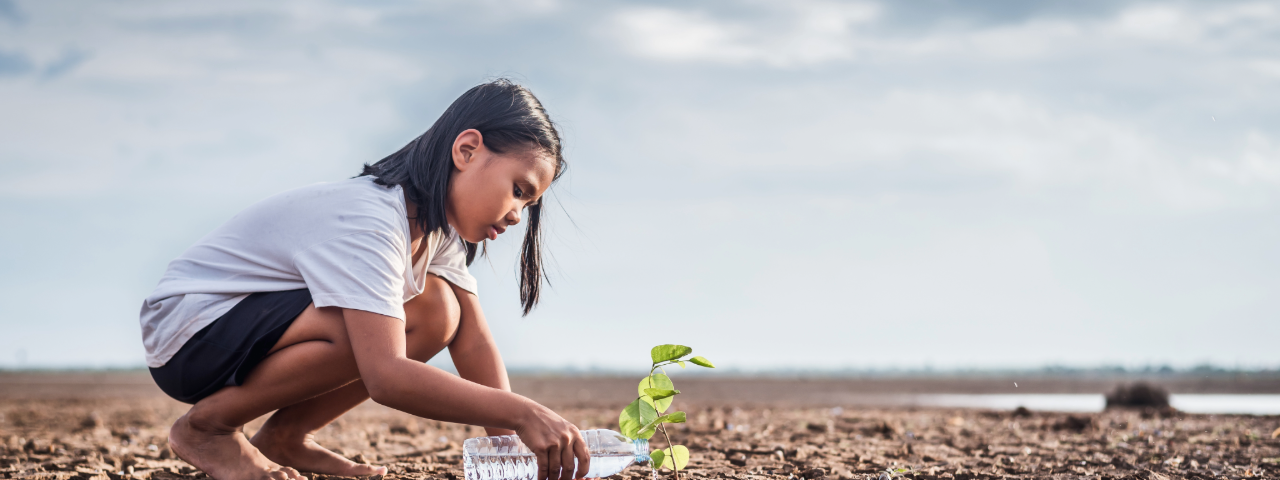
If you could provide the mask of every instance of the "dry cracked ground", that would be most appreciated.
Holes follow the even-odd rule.
[[[671,429],[673,440],[688,446],[693,454],[687,478],[722,478],[851,479],[878,478],[885,469],[910,469],[895,476],[916,479],[1073,478],[1130,479],[1280,478],[1280,441],[1273,434],[1280,425],[1280,416],[1194,415],[1155,411],[1110,411],[1096,414],[909,408],[711,405],[688,402],[675,406],[689,412],[689,422]],[[208,478],[173,455],[166,446],[167,428],[187,407],[157,395],[112,396],[86,395],[82,398],[0,396],[0,478],[39,480],[128,480]],[[462,479],[460,443],[463,439],[484,434],[479,428],[415,418],[368,402],[318,433],[317,441],[349,457],[389,465],[390,479]],[[558,410],[581,428],[616,428],[616,410],[571,404]],[[632,466],[615,478],[648,480],[648,467]]]

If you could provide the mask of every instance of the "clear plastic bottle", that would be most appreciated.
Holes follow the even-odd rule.
[[[534,480],[537,474],[536,456],[514,435],[470,438],[463,442],[463,462],[466,480]],[[601,478],[617,474],[633,463],[649,462],[648,440],[642,439],[632,440],[614,431],[603,429],[581,431],[591,457],[590,467],[586,475],[576,475],[572,478]],[[574,465],[575,474],[577,462],[575,458]]]

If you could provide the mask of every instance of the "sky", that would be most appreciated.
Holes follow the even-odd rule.
[[[507,76],[532,89],[561,128],[570,170],[547,196],[551,286],[533,315],[519,316],[514,251],[522,232],[509,232],[472,266],[485,312],[511,368],[644,369],[652,344],[683,343],[727,369],[1032,368],[1048,365],[1280,366],[1280,56],[1280,4],[1248,1],[800,1],[652,2],[584,1],[134,1],[0,1],[0,367],[134,367],[144,365],[137,312],[171,259],[243,208],[286,189],[347,178],[421,134],[454,98],[476,83]]]

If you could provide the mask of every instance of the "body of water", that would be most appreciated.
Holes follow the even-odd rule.
[[[1032,410],[1078,412],[1101,412],[1105,406],[1105,397],[1100,394],[933,394],[904,397],[905,404],[935,407],[977,408],[1003,410],[1011,410],[1021,406]],[[1183,412],[1207,414],[1233,414],[1280,415],[1280,395],[1274,394],[1170,394],[1170,405]]]

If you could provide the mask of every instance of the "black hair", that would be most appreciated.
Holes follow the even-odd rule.
[[[452,148],[456,138],[465,130],[474,129],[481,133],[483,145],[498,154],[517,149],[534,148],[554,159],[555,167],[553,182],[560,177],[566,167],[557,129],[536,97],[526,88],[503,78],[473,87],[456,99],[427,131],[396,152],[375,163],[364,165],[361,175],[374,175],[376,183],[388,187],[399,185],[404,191],[406,199],[417,206],[416,222],[422,232],[429,234],[447,227],[446,201],[453,170]],[[542,282],[546,278],[541,259],[541,212],[544,201],[527,207],[528,221],[519,259],[520,297],[524,315],[528,314],[538,302]],[[477,245],[466,240],[467,264],[471,264],[477,254]]]

